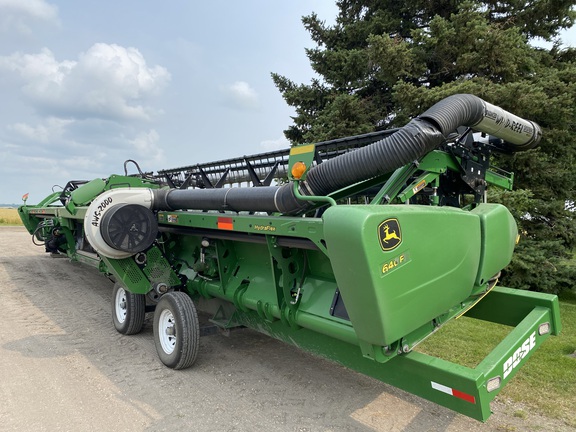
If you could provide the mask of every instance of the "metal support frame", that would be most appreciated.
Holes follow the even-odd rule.
[[[386,363],[382,364],[363,357],[359,349],[341,340],[319,336],[317,332],[304,328],[294,329],[283,325],[280,321],[264,322],[252,311],[240,312],[236,315],[238,322],[286,342],[293,344],[314,354],[327,358],[352,369],[468,416],[485,422],[491,414],[490,403],[504,386],[544,341],[552,334],[558,334],[560,328],[558,298],[552,295],[522,291],[497,286],[487,297],[483,307],[474,308],[466,314],[475,318],[515,326],[507,336],[473,369],[416,351],[394,357]],[[517,365],[504,377],[505,369],[511,357],[514,362],[516,352],[522,353],[517,356]],[[525,352],[523,348],[533,335],[534,345]],[[505,318],[501,311],[516,310],[514,316]],[[548,324],[550,331],[539,335],[540,327]],[[498,305],[496,314],[490,311],[493,305]],[[517,304],[525,305],[518,309]]]

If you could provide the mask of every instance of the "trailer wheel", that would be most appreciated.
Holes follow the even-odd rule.
[[[135,294],[128,291],[119,283],[115,283],[112,295],[112,313],[114,326],[117,331],[122,334],[129,335],[139,333],[142,329],[145,318],[145,313],[146,303],[145,296],[141,294]]]
[[[182,292],[168,292],[161,297],[155,309],[153,328],[155,344],[158,355],[163,364],[174,369],[183,369],[189,367],[195,362],[198,352],[200,335],[198,317],[194,303],[188,295]]]

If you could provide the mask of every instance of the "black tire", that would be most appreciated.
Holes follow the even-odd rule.
[[[139,333],[142,329],[145,318],[146,300],[145,295],[132,293],[125,289],[123,285],[119,283],[115,283],[112,294],[112,314],[114,326],[117,331],[122,334],[129,335]]]
[[[195,362],[199,348],[199,340],[200,336],[198,316],[194,303],[188,295],[182,292],[170,292],[163,295],[156,306],[153,324],[154,339],[157,352],[162,363],[169,368],[182,369],[189,367]]]

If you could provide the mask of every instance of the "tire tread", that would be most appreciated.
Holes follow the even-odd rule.
[[[116,283],[114,286],[112,294],[112,316],[115,329],[120,333],[126,335],[131,335],[139,333],[142,330],[145,319],[146,307],[146,302],[145,295],[141,294],[135,294],[130,292],[120,284]],[[116,294],[119,288],[123,288],[126,292],[127,298],[127,315],[124,323],[119,323],[116,318],[116,313],[115,309],[116,305]]]
[[[199,342],[200,336],[198,315],[194,304],[191,298],[186,294],[182,292],[170,292],[162,296],[156,308],[154,322],[154,335],[155,343],[158,355],[163,364],[170,368],[178,370],[190,367],[196,360],[199,349]],[[171,310],[177,325],[177,331],[179,335],[177,339],[177,345],[174,351],[169,355],[164,352],[158,339],[158,318],[161,312],[167,308]]]

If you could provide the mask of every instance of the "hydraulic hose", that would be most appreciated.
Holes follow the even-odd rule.
[[[274,204],[276,192],[283,187],[270,186],[266,187],[242,188],[238,187],[214,189],[168,189],[153,190],[154,197],[153,208],[159,210],[193,209],[198,210],[218,210],[264,212],[279,212],[278,208]]]
[[[475,96],[467,94],[459,94],[445,98],[393,134],[370,145],[326,161],[310,169],[304,182],[299,185],[299,193],[306,196],[324,196],[350,185],[393,171],[402,166],[419,159],[442,144],[450,134],[460,126],[465,126],[503,139],[507,144],[507,148],[513,151],[527,150],[538,145],[542,132],[537,124],[514,115]],[[153,208],[159,210],[173,210],[182,209],[275,212],[292,215],[301,214],[311,207],[311,203],[295,198],[292,183],[277,187],[233,188],[221,189],[153,190]]]

